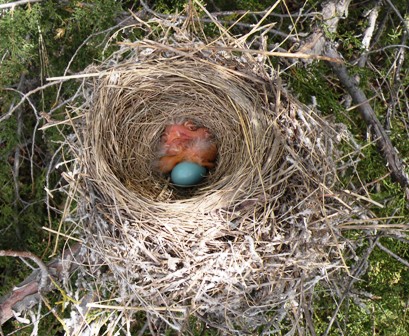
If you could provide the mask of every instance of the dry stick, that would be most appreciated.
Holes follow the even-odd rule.
[[[0,117],[0,123],[10,118],[17,109],[27,100],[29,100],[29,97],[34,94],[47,88],[55,85],[59,83],[60,82],[54,82],[52,83],[48,83],[38,87],[26,93],[21,93],[22,97],[20,101],[14,106],[10,107],[9,111]],[[8,91],[15,91],[15,90],[7,88],[2,88],[4,89],[0,89],[1,92],[1,90]]]
[[[395,13],[400,20],[403,26],[403,27],[407,34],[409,34],[409,25],[406,19],[403,17],[402,16],[399,11],[394,5],[391,0],[386,0],[386,1],[389,5],[391,8]]]
[[[18,142],[15,148],[13,170],[13,177],[15,193],[15,199],[14,206],[17,214],[18,212],[18,202],[23,202],[20,195],[20,183],[19,179],[20,175],[20,164],[22,140],[23,120],[23,112],[22,108],[18,108],[16,119],[17,123],[16,136]],[[20,81],[17,88],[18,91],[22,91],[25,80],[25,76],[24,74],[20,76]],[[20,234],[20,225],[17,225],[18,237]],[[14,101],[13,104],[14,106]]]
[[[402,80],[400,76],[401,72],[405,59],[405,51],[408,38],[408,34],[405,29],[402,35],[401,43],[401,47],[395,53],[395,60],[392,64],[391,68],[394,68],[393,73],[394,73],[393,78],[393,83],[391,89],[391,93],[390,97],[387,102],[387,106],[388,106],[384,125],[386,129],[390,130],[391,120],[391,116],[392,112],[394,113],[399,105],[399,98],[400,92],[405,91],[405,90],[401,88],[402,84]]]
[[[358,64],[359,67],[362,68],[364,67],[367,61],[371,44],[371,42],[376,26],[377,20],[380,10],[380,6],[376,5],[370,12],[368,16],[368,26],[364,33],[364,35],[362,41],[362,45],[364,49],[363,53],[359,59]]]
[[[374,244],[380,249],[385,252],[398,261],[404,265],[409,268],[409,262],[400,257],[391,251],[387,248],[382,245],[381,243],[377,242]]]
[[[242,15],[244,14],[261,16],[266,14],[269,10],[260,11],[238,10],[234,11],[228,11],[210,12],[211,15],[215,17],[220,16]],[[312,16],[315,17],[320,15],[322,13],[318,12],[304,13],[300,12],[296,13],[282,14],[271,12],[268,16],[283,18],[296,17],[294,18],[301,17],[308,17]]]
[[[221,16],[244,15],[250,15],[263,16],[268,12],[268,16],[283,18],[298,17],[308,17],[312,16],[315,17],[320,15],[320,12],[302,13],[303,12],[284,14],[280,14],[272,12],[269,13],[269,9],[262,11],[239,10],[233,11],[226,11],[210,12],[211,16],[217,18],[215,17]],[[155,11],[151,8],[150,8],[144,0],[139,1],[143,7],[145,11],[155,16],[166,19],[171,19],[176,18],[181,19],[185,19],[188,17],[179,15],[165,14]],[[202,18],[195,18],[195,20],[200,21]]]
[[[68,273],[72,273],[77,268],[79,263],[82,262],[80,253],[82,248],[82,244],[78,243],[71,248],[66,250],[62,257],[54,259],[46,265],[35,255],[29,252],[11,251],[0,250],[0,256],[4,256],[28,258],[34,261],[40,267],[31,273],[31,275],[18,285],[13,288],[11,292],[0,298],[0,326],[14,316],[14,312],[20,312],[31,308],[40,301],[40,292],[44,293],[50,291],[53,287],[49,277],[51,275],[57,279],[62,277],[63,272],[67,270],[67,265],[63,263],[68,259],[76,259],[76,263],[68,263]]]
[[[11,2],[13,3],[0,4],[0,9],[14,8],[15,7],[19,5],[24,5],[28,3],[34,3],[43,1],[41,0],[19,0],[21,1]]]
[[[377,118],[364,93],[359,87],[355,79],[349,75],[345,65],[340,63],[328,62],[340,81],[352,98],[355,104],[357,105],[363,119],[373,130],[379,148],[387,162],[387,165],[391,171],[392,178],[400,184],[405,191],[407,199],[409,199],[409,184],[408,177],[404,170],[405,167],[391,141]],[[341,56],[331,47],[329,47],[326,53],[327,56],[333,58]]]

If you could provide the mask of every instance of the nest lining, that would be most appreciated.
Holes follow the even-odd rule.
[[[272,86],[264,72],[254,73],[254,69],[263,69],[255,63],[244,64],[237,60],[235,69],[220,65],[221,55],[198,53],[186,59],[174,54],[163,55],[159,47],[143,59],[132,50],[126,61],[115,65],[108,61],[101,66],[88,68],[89,73],[101,72],[101,77],[88,79],[86,83],[92,94],[87,95],[83,118],[85,126],[78,127],[80,140],[75,149],[83,174],[78,175],[82,197],[78,199],[84,233],[90,247],[110,268],[117,282],[121,300],[129,305],[142,306],[153,317],[158,317],[179,331],[184,325],[173,307],[188,307],[188,311],[231,331],[238,329],[246,330],[293,313],[300,301],[306,299],[308,289],[342,265],[336,225],[351,218],[351,208],[347,208],[333,187],[336,180],[336,169],[333,159],[339,157],[335,144],[340,136],[334,128],[284,92]],[[176,120],[188,119],[209,128],[215,136],[219,150],[217,164],[204,185],[186,192],[171,186],[167,178],[154,170],[158,142],[165,127]],[[166,312],[152,307],[167,307]]]
[[[165,177],[155,171],[153,163],[157,157],[158,142],[165,127],[175,121],[188,118],[200,125],[205,125],[215,135],[219,150],[217,169],[212,171],[205,185],[189,194],[189,200],[182,205],[186,207],[201,201],[204,212],[217,207],[223,207],[235,202],[235,197],[243,198],[242,194],[253,188],[263,180],[256,168],[262,169],[263,159],[267,143],[274,143],[273,125],[263,114],[257,115],[257,111],[261,109],[261,102],[253,101],[252,97],[258,97],[257,92],[231,74],[210,68],[204,64],[188,63],[181,61],[170,65],[155,62],[134,68],[134,74],[120,67],[116,71],[125,71],[126,75],[105,77],[99,84],[97,95],[104,98],[98,100],[95,109],[97,113],[90,114],[88,122],[90,137],[95,142],[89,144],[94,150],[94,156],[104,163],[95,162],[95,174],[104,178],[108,175],[115,176],[116,189],[122,191],[127,198],[132,197],[132,203],[162,201],[161,207],[171,210],[175,205],[168,201],[184,198],[184,193],[170,186]],[[241,157],[241,164],[233,164]],[[120,80],[120,90],[117,86],[116,80]],[[244,175],[254,177],[244,179]],[[230,185],[230,190],[224,187]]]

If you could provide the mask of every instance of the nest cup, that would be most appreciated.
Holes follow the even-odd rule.
[[[274,141],[274,132],[266,101],[262,101],[259,89],[266,89],[262,84],[256,89],[254,84],[216,65],[182,61],[147,62],[141,67],[118,66],[113,73],[101,80],[97,91],[95,109],[89,114],[88,131],[93,142],[91,145],[98,160],[95,173],[100,180],[105,180],[111,175],[109,188],[125,195],[131,203],[164,201],[170,207],[173,200],[190,198],[190,202],[184,202],[185,207],[202,199],[206,201],[200,209],[205,212],[234,203],[239,199],[247,198],[250,190],[261,188],[266,174],[271,174],[272,167],[279,157],[270,157],[271,145]],[[185,120],[191,120],[199,126],[204,126],[210,129],[218,146],[218,157],[215,169],[211,170],[204,183],[198,188],[181,189],[172,187],[167,177],[159,173],[155,167],[155,162],[158,158],[158,147],[161,135],[167,125]],[[109,192],[104,189],[107,185],[102,183],[100,192]]]

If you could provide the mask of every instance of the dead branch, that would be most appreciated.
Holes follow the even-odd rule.
[[[63,279],[63,272],[67,272],[70,274],[75,271],[80,263],[82,263],[82,257],[85,253],[81,253],[83,249],[83,245],[77,242],[73,247],[66,250],[61,257],[54,259],[46,265],[42,262],[40,258],[29,252],[13,251],[8,251],[0,250],[0,256],[18,257],[31,259],[37,264],[39,268],[35,270],[22,282],[13,288],[11,292],[0,298],[0,325],[2,325],[7,321],[14,316],[14,313],[20,313],[31,308],[40,302],[40,293],[45,293],[50,291],[54,288],[50,277],[57,281]]]
[[[405,167],[390,139],[375,114],[364,92],[360,89],[359,84],[356,79],[349,75],[345,64],[340,63],[328,62],[328,63],[353,100],[367,125],[373,130],[379,148],[386,161],[391,172],[392,178],[404,188],[407,197],[409,200],[409,182],[407,174],[405,172]],[[330,42],[326,40],[323,28],[318,27],[306,41],[305,45],[300,48],[299,52],[319,55],[323,54],[331,58],[341,58],[341,56]],[[340,19],[347,16],[350,0],[333,0],[325,3],[322,10],[322,17],[328,31],[334,34],[337,30],[338,24]],[[368,35],[372,37],[372,32]]]
[[[379,148],[387,163],[392,175],[392,178],[402,186],[406,191],[407,198],[409,198],[409,181],[404,169],[404,165],[390,139],[375,114],[371,106],[368,102],[368,99],[358,85],[357,81],[349,75],[345,65],[340,63],[328,62],[328,63],[353,100],[367,125],[371,127],[376,139]],[[329,57],[340,57],[339,53],[329,44],[325,55]]]

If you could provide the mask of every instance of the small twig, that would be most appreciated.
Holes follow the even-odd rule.
[[[6,113],[2,116],[0,118],[0,123],[10,118],[15,111],[27,100],[29,100],[29,97],[34,94],[47,88],[55,85],[59,83],[60,82],[51,82],[53,83],[48,83],[42,86],[37,87],[27,93],[20,93],[22,96],[21,100],[12,108]],[[3,88],[3,90],[7,91],[16,91],[13,89],[7,88]]]
[[[17,143],[15,147],[14,154],[13,168],[12,172],[13,178],[15,195],[14,208],[15,212],[18,213],[18,206],[19,202],[24,203],[20,195],[20,183],[19,179],[20,175],[21,157],[21,148],[23,124],[23,111],[20,107],[17,112],[16,119],[17,123],[16,136]],[[20,93],[24,88],[25,76],[26,75],[22,74],[16,91]],[[21,228],[19,223],[15,218],[16,223],[15,226],[17,233],[17,237],[21,239]],[[10,105],[13,106],[14,102]]]
[[[250,15],[255,15],[260,16],[265,15],[268,11],[269,10],[259,11],[238,10],[236,11],[228,11],[210,12],[210,14],[216,17],[219,16],[243,15],[247,14]],[[282,18],[299,17],[307,17],[321,15],[321,12],[317,12],[305,13],[306,14],[300,13],[278,14],[279,13],[270,12],[269,16]]]
[[[394,61],[391,67],[391,71],[393,71],[393,84],[392,84],[390,97],[388,101],[388,106],[384,124],[386,129],[389,130],[391,127],[391,121],[392,115],[396,110],[399,103],[399,98],[400,92],[404,91],[406,90],[401,90],[402,81],[401,78],[401,72],[405,59],[405,52],[406,46],[405,48],[408,37],[408,34],[405,29],[402,35],[401,43],[402,47],[395,51]]]
[[[270,51],[251,49],[239,48],[216,46],[201,46],[202,50],[222,51],[233,52],[238,52],[248,54],[253,54],[266,56],[279,57],[293,58],[302,59],[313,59],[324,60],[329,62],[342,63],[343,61],[341,57],[335,58],[324,56],[318,55],[308,54],[297,52],[298,53],[284,52]],[[187,52],[192,50],[190,48],[186,48],[182,47],[178,48],[174,48],[169,46],[161,45],[159,43],[152,41],[148,41],[152,44],[159,47],[160,46],[169,50],[181,52],[186,51],[183,55],[188,57],[190,56]],[[48,81],[60,80],[62,79],[79,78],[83,77],[92,76],[105,75],[105,73],[96,73],[94,74],[81,74],[73,76],[55,77],[47,78]],[[139,46],[139,42],[118,42],[119,45],[134,46]],[[112,72],[108,73],[111,74]]]
[[[383,251],[390,255],[392,257],[397,260],[404,265],[409,268],[409,262],[403,259],[391,251],[387,248],[382,245],[381,243],[377,242],[374,244]]]
[[[391,1],[392,0],[386,0],[386,1],[389,5],[391,8],[395,13],[400,20],[407,34],[409,34],[409,29],[408,25],[407,20],[404,19],[398,10]]]
[[[282,18],[301,17],[308,17],[322,14],[320,12],[304,13],[298,13],[280,14],[272,12],[269,13],[269,9],[266,10],[262,11],[236,10],[237,11],[227,11],[209,12],[214,17],[222,16],[243,15],[250,15],[263,16],[268,13],[269,16]],[[141,0],[140,2],[146,12],[161,18],[169,19],[174,18],[187,18],[177,15],[163,14],[155,11],[148,6],[144,0]]]
[[[43,0],[20,0],[18,1],[4,4],[0,4],[0,9],[14,8],[15,7],[20,5],[24,5],[28,3],[33,3],[40,2]]]
[[[106,29],[92,34],[87,37],[75,51],[73,55],[69,61],[65,69],[63,74],[66,76],[73,62],[76,58],[78,54],[83,47],[88,44],[89,40],[93,38],[102,34],[106,34],[112,31],[121,27],[124,22],[128,21],[130,17],[129,17],[127,18],[126,18],[116,25],[112,27]],[[56,103],[58,103],[60,94],[62,89],[63,81],[62,81],[59,86],[57,91],[56,98]]]
[[[46,287],[48,276],[49,274],[47,266],[43,263],[41,259],[32,253],[30,252],[18,251],[4,250],[0,250],[0,257],[2,256],[11,257],[15,257],[28,258],[32,260],[38,265],[41,272],[41,276],[39,286],[39,290],[41,291],[42,289]]]

